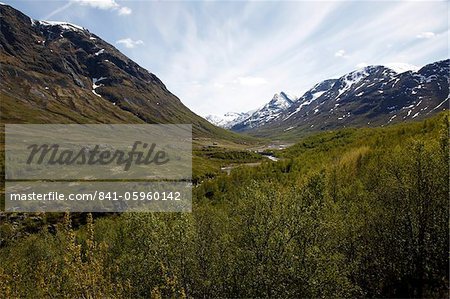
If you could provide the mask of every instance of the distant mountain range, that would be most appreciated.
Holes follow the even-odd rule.
[[[410,119],[420,119],[449,108],[449,86],[450,60],[444,60],[429,64],[419,69],[415,69],[411,65],[399,64],[393,65],[389,68],[385,66],[368,66],[344,75],[337,79],[328,79],[317,84],[297,99],[282,92],[275,95],[269,103],[251,113],[241,113],[239,118],[224,120],[215,119],[215,123],[237,132],[246,132],[258,136],[270,136],[292,130],[305,132],[332,129],[350,126],[356,127],[365,126],[378,126]]]
[[[221,116],[211,115],[206,116],[205,118],[211,123],[217,126],[224,128],[229,129],[235,125],[248,118],[254,111],[249,111],[251,112],[236,113],[238,112],[229,112]]]
[[[127,57],[113,46],[83,27],[69,23],[34,20],[8,5],[0,4],[0,73],[1,119],[2,123],[182,123],[193,124],[193,136],[208,137],[241,138],[235,134],[211,124],[191,111],[173,94],[169,91],[160,79]]]
[[[285,110],[293,104],[297,99],[297,97],[289,95],[284,92],[281,92],[274,95],[271,101],[262,107],[254,110],[242,113],[230,112],[220,116],[210,115],[206,116],[207,120],[216,125],[229,129],[234,128],[237,126],[243,126],[254,127],[259,126],[274,119],[279,116],[281,112]]]

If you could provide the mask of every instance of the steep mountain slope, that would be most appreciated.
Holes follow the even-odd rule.
[[[174,95],[166,87],[157,77],[128,58],[111,45],[82,27],[67,23],[36,21],[7,5],[0,5],[0,68],[1,122],[6,123],[181,123],[193,124],[194,136],[234,138],[240,138],[232,133],[214,126],[192,112]]]
[[[449,109],[449,86],[450,60],[444,60],[427,65],[416,71],[407,71],[399,74],[392,70],[383,66],[369,66],[345,75],[338,79],[324,81],[318,84],[291,105],[270,121],[258,126],[243,128],[250,134],[257,136],[277,136],[285,132],[286,135],[302,135],[311,131],[328,130],[350,126],[354,127],[369,126],[381,126],[391,123],[414,119],[422,119],[443,110]],[[231,129],[242,132],[242,125],[238,124]]]

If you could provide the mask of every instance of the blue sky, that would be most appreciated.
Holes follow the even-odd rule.
[[[342,75],[364,65],[375,64],[406,63],[418,66],[448,58],[449,54],[449,5],[447,1],[410,2],[396,1],[332,1],[326,2],[288,1],[218,2],[184,1],[133,1],[103,0],[19,1],[2,0],[35,19],[71,22],[84,27],[111,43],[136,62],[158,76],[190,109],[201,115],[247,111],[261,106],[270,100],[274,93],[284,91],[299,96],[317,82]]]

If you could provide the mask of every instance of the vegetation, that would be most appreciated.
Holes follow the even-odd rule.
[[[75,230],[71,225],[69,214],[54,232],[42,231],[7,243],[0,251],[0,293],[7,297],[145,298],[214,297],[226,298],[271,297],[309,298],[326,297],[448,297],[449,189],[448,113],[424,121],[374,129],[347,129],[308,136],[287,150],[275,152],[282,159],[277,162],[264,162],[256,167],[235,168],[230,175],[217,174],[194,187],[193,213],[126,213],[116,216],[92,219],[90,214],[84,215],[86,224]],[[207,148],[195,155],[200,159],[254,159],[252,154],[222,153]]]
[[[223,172],[221,168],[226,166],[237,165],[245,163],[255,163],[263,161],[267,159],[263,155],[241,148],[226,148],[215,146],[205,146],[193,150],[193,182],[195,186],[206,179],[210,179],[219,175]]]

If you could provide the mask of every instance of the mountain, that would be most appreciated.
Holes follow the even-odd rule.
[[[248,130],[259,127],[276,119],[282,112],[287,110],[298,99],[294,96],[289,95],[284,92],[281,92],[274,95],[272,99],[265,105],[252,113],[246,118],[230,127],[234,131],[239,132]]]
[[[7,123],[192,123],[194,136],[238,138],[235,134],[214,126],[188,109],[176,96],[169,91],[160,79],[127,57],[113,46],[83,27],[62,22],[36,21],[8,5],[0,5],[0,70],[1,122]]]
[[[409,64],[405,63],[390,63],[383,65],[399,74],[402,73],[409,71],[418,71],[420,68],[414,65]]]
[[[249,126],[245,122],[235,125],[231,129],[239,132],[246,131],[251,135],[260,136],[277,136],[284,132],[289,135],[295,132],[300,135],[312,131],[327,130],[345,127],[380,126],[405,120],[422,119],[443,110],[448,109],[449,103],[449,88],[450,60],[443,60],[425,66],[415,71],[404,71],[411,66],[400,65],[400,73],[384,66],[369,66],[349,73],[337,79],[326,80],[316,85],[302,96],[284,109],[279,110],[273,117],[264,122],[259,122],[257,126]]]
[[[234,112],[228,112],[221,116],[213,115],[209,115],[204,118],[214,125],[224,128],[229,129],[234,126],[234,125],[243,121],[249,117],[254,111],[250,111],[252,112],[244,112],[240,113]]]

